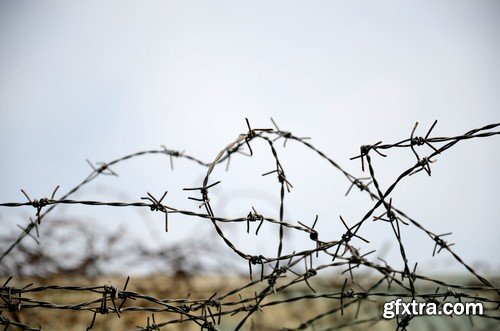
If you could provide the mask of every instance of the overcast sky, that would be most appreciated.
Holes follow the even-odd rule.
[[[39,198],[49,195],[57,184],[64,193],[88,175],[90,168],[84,160],[108,161],[135,151],[159,148],[162,144],[208,161],[246,129],[245,116],[256,127],[269,127],[272,116],[282,129],[313,138],[311,142],[352,173],[363,177],[358,160],[350,161],[362,144],[397,141],[408,137],[415,122],[419,121],[419,136],[438,118],[435,135],[450,136],[500,120],[500,3],[496,1],[453,1],[108,1],[0,1],[0,201],[24,201],[20,188]],[[500,232],[498,190],[500,183],[498,137],[463,142],[437,159],[430,178],[423,173],[402,182],[393,195],[394,203],[435,233],[453,232],[454,248],[465,260],[490,272],[499,272],[498,236]],[[291,143],[282,152],[286,172],[295,189],[287,196],[286,215],[288,221],[312,223],[316,214],[320,215],[319,227],[324,240],[337,240],[344,231],[337,217],[340,213],[353,225],[373,204],[360,191],[344,198],[349,183],[336,171],[310,152]],[[150,156],[120,164],[115,170],[121,177],[100,179],[74,197],[136,201],[148,191],[158,195],[169,189],[168,205],[196,209],[181,188],[199,185],[206,170],[179,159],[171,172],[168,157]],[[216,211],[223,215],[245,216],[252,205],[277,218],[279,185],[275,180],[261,179],[259,175],[273,168],[265,144],[256,145],[256,159],[234,159],[228,173],[216,172],[214,179],[224,181],[214,192]],[[123,224],[140,238],[169,242],[187,236],[214,235],[212,227],[191,219],[173,219],[170,233],[163,233],[162,215],[107,208],[63,207],[52,214],[78,218],[111,229]],[[447,255],[431,259],[433,242],[413,228],[404,233],[411,262],[420,261],[425,269],[452,265]],[[270,226],[258,237],[243,234],[244,226],[227,228],[228,234],[248,253],[275,254],[277,229]],[[409,150],[391,153],[387,159],[374,157],[382,187],[386,187],[415,160]],[[369,224],[361,234],[373,241],[365,247],[385,250],[387,258],[397,260],[396,241],[386,223]],[[32,210],[24,209],[22,214],[1,208],[2,222],[23,223]],[[311,241],[294,236],[286,249],[311,248]]]

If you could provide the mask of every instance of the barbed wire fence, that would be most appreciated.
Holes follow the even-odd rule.
[[[308,137],[299,137],[282,129],[272,120],[273,128],[253,128],[246,119],[248,130],[221,150],[211,162],[205,162],[191,155],[164,147],[127,155],[106,163],[90,164],[92,171],[83,181],[58,198],[58,187],[47,197],[35,200],[24,190],[26,201],[0,203],[0,207],[33,207],[34,215],[17,236],[2,247],[0,266],[4,275],[18,273],[19,261],[9,264],[7,260],[19,250],[30,253],[31,260],[42,265],[50,260],[42,251],[28,250],[24,244],[28,238],[38,243],[44,240],[38,229],[44,226],[44,218],[59,205],[77,205],[143,208],[164,214],[165,231],[169,231],[169,216],[179,214],[209,222],[225,246],[248,264],[248,278],[246,283],[220,294],[215,293],[202,299],[178,299],[160,298],[127,290],[130,278],[126,278],[122,286],[71,286],[59,285],[37,286],[31,283],[21,287],[10,286],[11,276],[0,287],[0,309],[7,314],[0,314],[0,325],[16,327],[27,330],[38,330],[42,327],[19,319],[19,311],[46,309],[89,313],[87,330],[93,329],[97,315],[122,315],[139,311],[152,314],[140,329],[155,330],[188,323],[197,326],[202,330],[220,330],[225,319],[237,319],[232,329],[254,328],[252,316],[273,307],[283,307],[292,302],[328,301],[335,304],[308,317],[289,330],[315,329],[330,330],[359,325],[372,325],[384,320],[380,310],[370,316],[360,315],[361,307],[372,304],[378,299],[403,298],[435,303],[441,306],[447,302],[479,302],[484,305],[485,313],[470,319],[489,321],[498,326],[500,301],[500,289],[463,260],[452,248],[453,244],[446,241],[448,233],[436,234],[395,206],[391,193],[405,177],[425,173],[431,177],[431,164],[453,146],[469,139],[481,139],[498,135],[498,123],[471,130],[463,134],[449,137],[433,137],[436,120],[423,136],[416,136],[417,122],[406,139],[385,145],[380,141],[374,144],[361,146],[359,154],[351,159],[360,159],[361,170],[370,173],[367,177],[357,178],[312,144]],[[293,179],[287,177],[275,145],[282,141],[285,146],[290,140],[311,150],[344,175],[350,185],[346,195],[355,187],[371,197],[372,204],[363,217],[350,227],[340,215],[345,231],[337,240],[325,241],[316,228],[318,216],[311,225],[285,218],[285,201],[292,188]],[[184,210],[165,203],[167,191],[161,197],[148,193],[138,201],[127,202],[117,201],[73,200],[71,196],[101,175],[118,176],[112,167],[128,159],[159,153],[169,158],[173,169],[173,158],[183,158],[207,168],[201,186],[183,189],[194,194],[189,199],[199,202],[199,210]],[[210,198],[210,190],[222,182],[212,178],[215,168],[229,163],[231,158],[241,153],[250,156],[254,154],[252,147],[258,140],[267,144],[274,161],[274,167],[262,175],[276,175],[279,194],[279,215],[277,219],[263,215],[252,207],[239,218],[227,218],[214,212]],[[410,263],[407,257],[407,247],[401,235],[403,225],[423,232],[434,247],[433,256],[445,251],[477,281],[473,284],[451,283],[442,279],[428,277],[418,273],[417,264]],[[358,232],[368,221],[387,222],[397,242],[403,269],[392,266],[382,259],[369,260],[370,252],[362,252],[351,243],[355,241],[369,242],[369,238],[362,237]],[[223,223],[243,223],[249,233],[251,223],[256,225],[256,236],[264,223],[274,224],[278,227],[276,255],[272,256],[248,254],[230,240],[221,227]],[[415,163],[400,174],[392,184],[385,188],[380,185],[371,157],[387,157],[386,151],[391,149],[406,149],[415,156]],[[92,299],[76,303],[61,304],[37,299],[34,294],[49,291],[58,293],[67,292],[79,292],[91,295]],[[316,245],[313,249],[284,253],[285,228],[307,237]],[[315,289],[313,278],[322,270],[336,271],[345,277],[338,289]],[[422,316],[405,314],[394,320],[395,330],[405,330]],[[104,257],[92,251],[92,241],[86,245],[90,259],[72,271],[87,270],[91,262]],[[201,244],[195,247],[179,245],[178,252],[185,252],[185,261],[208,246]],[[373,273],[373,282],[368,286],[357,279],[356,274],[361,267]],[[335,326],[325,322],[333,316],[342,317],[347,310],[356,312],[348,319],[340,319]],[[330,257],[331,263],[314,265],[319,255]],[[420,290],[418,285],[424,283],[436,286],[436,291]],[[425,145],[432,152],[422,157],[420,148]],[[108,242],[110,247],[120,239],[116,233]],[[63,266],[59,265],[54,272],[69,272]],[[140,250],[143,257],[152,257],[145,248]],[[296,287],[307,287],[306,291],[289,292]],[[61,221],[56,227],[75,226]],[[375,215],[379,208],[383,213]]]

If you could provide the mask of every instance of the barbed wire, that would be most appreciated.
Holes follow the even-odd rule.
[[[49,198],[33,199],[22,189],[27,201],[0,203],[0,207],[15,208],[29,206],[35,209],[34,216],[11,243],[7,245],[0,256],[0,266],[8,270],[5,259],[23,247],[24,240],[30,236],[37,244],[43,240],[39,231],[45,217],[59,205],[77,205],[134,208],[147,208],[151,211],[163,213],[165,217],[165,231],[169,231],[169,214],[180,214],[204,221],[209,221],[225,246],[248,263],[248,281],[221,294],[215,293],[205,299],[162,299],[126,289],[131,278],[127,278],[123,287],[109,285],[97,286],[74,286],[50,285],[34,287],[32,283],[22,287],[9,286],[12,276],[0,288],[0,309],[8,312],[9,317],[0,314],[0,325],[17,327],[28,330],[41,329],[20,321],[19,312],[29,310],[40,309],[87,312],[92,314],[86,330],[93,329],[97,315],[122,315],[130,312],[147,312],[152,314],[141,330],[157,330],[168,326],[190,323],[204,330],[217,330],[223,319],[237,319],[233,326],[236,331],[248,325],[251,318],[257,312],[295,302],[312,300],[336,303],[318,314],[301,321],[297,327],[285,330],[298,330],[324,325],[323,321],[334,316],[344,316],[344,311],[356,306],[354,318],[324,330],[331,330],[368,323],[378,323],[383,320],[381,314],[358,317],[362,305],[369,305],[381,298],[404,298],[436,303],[441,306],[453,300],[464,302],[479,302],[485,305],[485,313],[475,319],[499,321],[500,289],[465,262],[444,238],[451,233],[436,234],[395,206],[392,192],[401,181],[422,171],[431,176],[431,164],[446,151],[460,142],[499,135],[500,131],[494,131],[500,124],[491,124],[451,137],[430,137],[438,121],[433,123],[424,136],[416,136],[417,122],[412,129],[409,138],[393,143],[385,144],[381,141],[360,147],[360,154],[350,159],[360,159],[362,171],[368,170],[369,177],[356,177],[311,143],[308,137],[299,137],[282,129],[272,119],[273,128],[253,128],[246,118],[247,132],[241,134],[218,153],[212,162],[205,162],[182,152],[165,148],[138,152],[107,162],[93,163],[87,160],[92,169],[91,173],[78,184],[57,199],[58,186]],[[285,220],[285,199],[293,188],[292,180],[288,178],[275,145],[281,139],[285,148],[288,141],[294,141],[313,151],[344,175],[349,183],[347,196],[354,186],[369,196],[372,204],[363,217],[351,226],[340,216],[345,231],[337,240],[323,241],[316,227],[318,215],[311,226],[298,221]],[[72,195],[101,175],[119,176],[111,167],[130,159],[151,154],[163,154],[170,158],[170,167],[174,169],[173,158],[184,158],[207,168],[201,186],[183,189],[201,195],[188,198],[197,201],[204,212],[180,209],[164,202],[168,191],[158,198],[148,192],[140,201],[102,201],[69,199]],[[245,216],[228,218],[215,214],[209,192],[222,181],[211,179],[215,168],[226,162],[227,171],[232,155],[241,154],[251,157],[255,154],[251,145],[259,141],[266,142],[275,165],[261,176],[276,175],[279,192],[279,217],[275,219],[259,213],[253,206]],[[417,274],[417,263],[413,264],[408,260],[407,247],[401,235],[401,226],[411,227],[426,234],[434,247],[432,256],[445,250],[477,280],[477,284],[461,284]],[[369,243],[369,238],[361,237],[358,233],[368,220],[388,223],[397,242],[403,269],[388,265],[385,260],[371,261],[367,257],[375,251],[363,252],[351,244],[354,239]],[[257,224],[256,236],[264,223],[278,225],[276,255],[270,256],[249,254],[232,242],[220,226],[225,223],[245,223],[249,233],[251,223]],[[378,179],[371,157],[388,157],[388,150],[407,148],[417,160],[384,189]],[[283,252],[285,228],[307,235],[316,247],[287,254]],[[83,292],[92,296],[86,301],[62,304],[38,299],[32,295],[44,292]],[[312,280],[322,270],[336,271],[345,281],[334,290],[316,289]],[[403,316],[395,321],[396,330],[405,330],[419,316]],[[355,278],[358,270],[373,273],[370,277],[371,284],[364,284]],[[314,259],[320,255],[330,257],[332,262],[314,266]],[[421,156],[419,147],[426,145],[432,151],[426,156]],[[432,293],[420,288],[423,284],[438,286]],[[158,314],[169,320],[157,323]],[[384,209],[382,214],[374,215],[379,208]],[[148,256],[147,250],[142,249],[142,256]]]

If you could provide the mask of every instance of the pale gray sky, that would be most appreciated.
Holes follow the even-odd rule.
[[[500,121],[500,2],[492,1],[143,1],[40,1],[34,2],[0,1],[0,201],[22,201],[21,187],[37,198],[47,196],[57,184],[64,193],[90,172],[85,159],[108,161],[128,153],[163,145],[209,160],[246,128],[244,117],[248,117],[255,127],[268,127],[272,116],[282,128],[313,139],[313,143],[351,172],[363,176],[358,162],[348,159],[357,154],[360,145],[378,141],[391,142],[407,137],[417,120],[421,135],[437,118],[436,136],[456,135],[473,128]],[[499,271],[498,240],[500,210],[497,189],[500,183],[498,137],[462,143],[437,159],[431,179],[423,173],[403,182],[393,196],[396,204],[436,233],[451,232],[456,251],[468,262],[490,260],[490,268]],[[344,199],[348,184],[336,171],[310,153],[292,145],[283,151],[284,165],[294,189],[288,199],[287,218],[311,223],[318,212],[326,241],[338,238],[343,232],[337,216],[341,214],[353,224],[372,206],[370,200],[357,192]],[[157,194],[169,189],[168,202],[176,207],[195,208],[180,188],[199,184],[205,170],[179,160],[171,173],[168,159],[154,156],[127,162],[116,168],[120,178],[103,178],[75,197],[137,200],[148,191]],[[268,158],[233,160],[230,173],[217,172],[214,178],[224,182],[217,190],[216,210],[229,215],[246,215],[253,204],[276,217],[278,185],[272,180],[261,181],[260,174],[273,168]],[[112,228],[124,223],[148,241],[149,235],[138,213],[107,208],[66,207],[59,209],[59,215],[76,216]],[[210,227],[188,219],[173,220],[170,233],[164,235],[161,215],[146,215],[160,240],[176,240],[202,228],[209,235],[215,235]],[[433,242],[413,230],[405,234],[411,262],[420,261],[427,267],[445,266],[448,259],[431,259]],[[388,159],[374,158],[384,188],[414,161],[410,150],[391,154]],[[242,235],[244,226],[227,230],[249,254],[261,249],[274,254],[276,229],[265,229],[259,238]],[[391,245],[388,258],[398,259],[395,242],[388,227],[369,224],[364,234],[373,241],[366,249]],[[8,218],[14,211],[2,209],[3,222],[22,222],[22,218]],[[294,238],[294,248],[309,247],[310,241]],[[260,155],[267,152],[264,145],[255,147]]]

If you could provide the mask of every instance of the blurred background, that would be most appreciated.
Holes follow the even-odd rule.
[[[60,184],[56,198],[74,187],[92,171],[85,160],[107,162],[133,152],[166,146],[209,162],[239,134],[247,131],[245,116],[255,128],[272,127],[271,116],[281,129],[304,137],[354,175],[364,177],[359,160],[350,160],[363,144],[388,143],[408,138],[416,121],[420,122],[416,135],[424,135],[435,119],[439,121],[432,135],[451,136],[500,120],[500,3],[493,1],[259,1],[245,2],[223,1],[126,1],[44,2],[0,1],[0,202],[25,201],[21,187],[33,198],[47,197]],[[393,193],[393,203],[435,233],[454,232],[446,240],[456,243],[453,250],[484,274],[499,274],[498,235],[500,228],[497,188],[500,184],[498,137],[462,142],[436,159],[430,178],[423,172],[404,180]],[[125,244],[139,245],[144,251],[180,245],[187,239],[208,243],[200,249],[219,251],[216,260],[200,259],[204,269],[217,271],[222,261],[236,256],[222,245],[209,221],[178,216],[170,217],[170,232],[164,232],[163,215],[143,209],[77,206],[58,206],[42,224],[41,231],[54,231],[61,220],[79,221],[60,237],[74,231],[64,251],[81,263],[82,246],[100,255],[110,243],[94,239],[109,233]],[[356,188],[345,198],[350,183],[324,160],[292,141],[278,151],[293,188],[285,202],[285,220],[311,224],[318,213],[318,228],[324,241],[337,240],[344,231],[339,214],[351,225],[358,221],[374,203]],[[102,176],[72,196],[76,199],[111,201],[138,201],[149,192],[158,197],[169,191],[164,203],[183,210],[199,208],[181,188],[200,186],[207,169],[182,159],[174,159],[173,171],[166,155],[150,155],[126,161],[112,168],[120,177]],[[277,218],[279,210],[279,185],[274,176],[260,177],[274,167],[267,144],[255,142],[253,158],[234,154],[228,172],[222,164],[210,178],[223,181],[210,192],[215,213],[224,217],[245,217],[254,205],[259,213]],[[415,229],[403,233],[411,266],[418,261],[420,273],[459,273],[466,271],[445,253],[432,257],[433,241]],[[278,228],[265,225],[258,236],[246,233],[244,223],[223,227],[230,239],[247,254],[276,254]],[[375,255],[401,267],[397,242],[386,223],[370,223],[359,233],[371,243],[356,243],[365,252],[377,248]],[[416,160],[409,150],[390,152],[388,158],[373,157],[382,188],[387,188],[401,172],[413,165]],[[0,209],[2,238],[21,233],[16,224],[25,226],[35,211],[28,207],[20,209]],[[124,261],[105,265],[100,272],[141,274],[164,271],[156,262],[132,267]],[[309,238],[288,234],[284,252],[314,248]],[[87,243],[77,234],[93,233]],[[233,270],[248,270],[245,260]],[[60,245],[47,250],[61,251]]]

